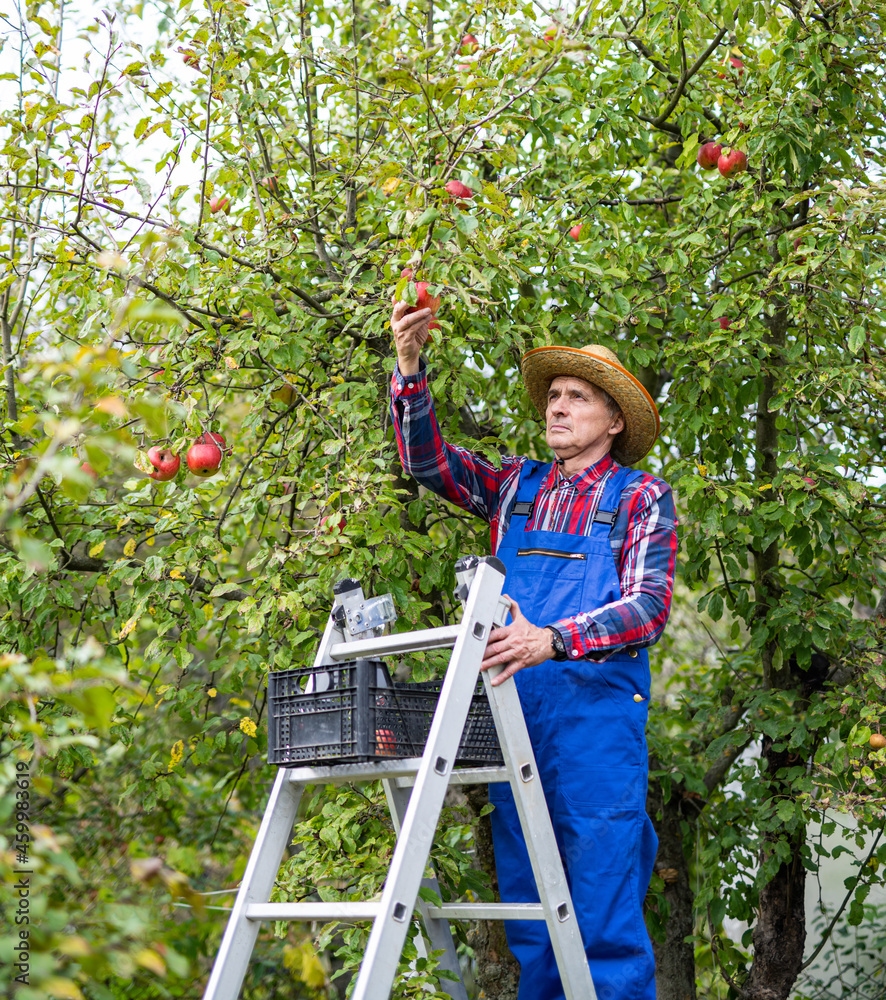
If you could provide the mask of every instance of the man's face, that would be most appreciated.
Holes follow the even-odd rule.
[[[552,382],[548,391],[546,411],[546,440],[559,459],[564,459],[571,470],[569,474],[591,465],[609,452],[616,437],[624,428],[624,417],[619,413],[614,419],[610,416],[602,397],[595,386],[583,379],[571,376],[558,376]]]

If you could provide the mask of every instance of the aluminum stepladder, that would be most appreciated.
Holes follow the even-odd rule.
[[[237,1000],[262,921],[289,920],[303,921],[372,920],[372,930],[351,1000],[388,1000],[414,911],[418,908],[431,949],[444,951],[438,965],[458,975],[458,982],[440,980],[441,988],[456,1000],[468,1000],[447,919],[511,919],[546,920],[567,1000],[597,1000],[515,684],[510,680],[493,688],[489,670],[483,674],[505,766],[453,769],[491,627],[504,623],[509,606],[501,597],[505,569],[499,560],[467,557],[456,564],[462,597],[467,593],[460,625],[356,639],[362,589],[337,599],[315,658],[315,668],[363,658],[388,656],[452,647],[452,653],[422,758],[399,760],[376,759],[362,764],[280,768],[204,995],[204,1000]],[[382,779],[398,838],[380,901],[274,903],[268,902],[291,834],[302,792],[306,786]],[[448,785],[510,781],[528,849],[541,903],[446,903],[431,906],[418,895],[420,887],[437,883],[425,879],[429,855]]]

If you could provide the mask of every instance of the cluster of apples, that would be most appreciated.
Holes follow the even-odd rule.
[[[230,454],[232,449],[227,446],[224,436],[214,432],[207,432],[196,438],[186,454],[186,464],[192,473],[202,478],[209,478],[218,472],[225,456]],[[153,446],[147,451],[147,458],[153,469],[149,476],[156,481],[163,482],[173,480],[178,473],[181,465],[180,457],[167,447]]]
[[[701,146],[697,155],[697,162],[700,167],[705,170],[717,168],[723,177],[727,178],[745,171],[748,165],[747,157],[744,152],[733,147],[728,152],[724,152],[722,146],[714,142],[706,142]]]

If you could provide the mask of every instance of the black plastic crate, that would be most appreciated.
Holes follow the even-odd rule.
[[[393,683],[383,661],[357,660],[334,666],[288,670],[268,675],[269,706],[268,763],[286,766],[363,762],[378,758],[404,758],[422,755],[443,681],[416,683]],[[494,723],[481,680],[473,699],[455,764],[502,764]]]

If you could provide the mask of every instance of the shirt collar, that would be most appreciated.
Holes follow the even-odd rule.
[[[608,452],[605,456],[592,465],[570,477],[565,476],[556,462],[554,463],[541,488],[549,492],[555,490],[564,483],[568,483],[580,494],[587,493],[597,482],[611,471],[617,469],[618,465]]]

